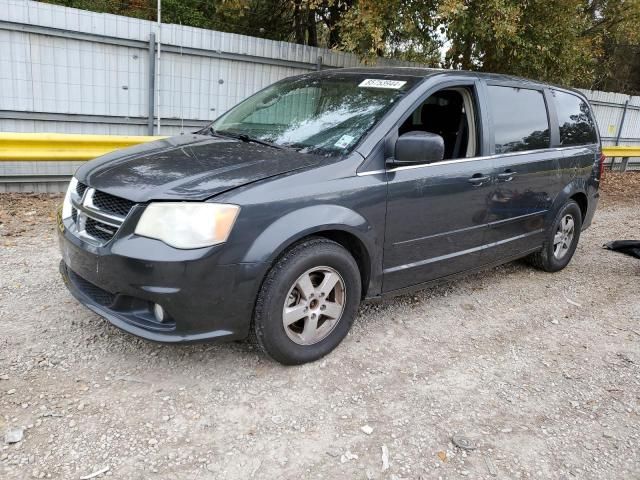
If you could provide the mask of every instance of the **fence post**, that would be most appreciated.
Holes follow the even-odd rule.
[[[628,164],[629,158],[630,157],[623,157],[622,159],[621,170],[622,172],[626,172]]]
[[[621,136],[623,128],[630,99],[626,99],[623,109],[621,120],[618,128],[618,132],[616,138],[615,145],[618,147]],[[624,172],[627,166],[628,158],[622,158],[623,162],[621,167]],[[615,160],[615,156],[611,161],[610,169],[613,171]]]
[[[148,135],[154,135],[154,124],[155,114],[154,110],[155,104],[155,64],[156,60],[155,51],[155,33],[151,32],[149,37],[148,58],[149,65],[148,72],[149,77],[148,88],[148,116],[147,131]]]
[[[322,56],[318,56],[317,58],[316,65],[316,70],[319,71],[322,69],[322,63],[323,59]]]
[[[621,136],[627,111],[629,104],[629,100],[628,98],[625,102],[621,119],[616,139],[615,145],[618,147]]]

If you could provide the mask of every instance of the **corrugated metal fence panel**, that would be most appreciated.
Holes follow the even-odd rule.
[[[102,123],[80,122],[49,121],[5,119],[0,119],[0,132],[7,132],[36,133],[40,132],[53,133],[103,134],[112,135],[146,135],[146,122],[138,124],[116,123],[110,124]],[[181,128],[178,121],[175,125],[163,125],[162,129],[163,135],[176,135],[181,133]],[[203,120],[198,124],[191,123],[185,124],[184,131],[191,132],[203,127],[207,122]]]
[[[0,132],[12,132],[31,133],[36,132],[59,133],[103,134],[120,135],[135,135],[142,127],[135,125],[119,125],[101,124],[74,122],[61,122],[13,119],[0,119]]]
[[[360,60],[355,55],[318,48],[209,30],[186,26],[162,24],[162,44],[179,45],[186,47],[227,52],[315,64],[318,56],[322,56],[325,64],[340,67],[358,65]],[[85,33],[112,36],[125,39],[147,41],[150,33],[156,31],[156,22],[127,17],[98,13],[24,0],[1,0],[0,5],[0,19],[20,23],[58,28]]]
[[[69,161],[65,162],[37,161],[30,162],[0,162],[0,193],[17,192],[56,193],[64,192],[70,177],[84,162]]]
[[[150,34],[158,30],[155,22],[70,8],[24,0],[0,0],[0,43],[0,110],[114,117],[147,117],[149,110],[148,78],[149,72],[148,43]],[[212,120],[249,95],[282,78],[314,70],[320,57],[324,66],[344,67],[359,65],[359,58],[354,55],[306,46],[184,26],[163,24],[161,33],[162,49],[158,83],[160,95],[159,113],[163,119]],[[146,133],[145,123],[123,124],[121,129],[107,121],[101,130],[98,123],[88,126],[75,122],[41,120],[29,123],[19,116],[12,121],[5,115],[0,121],[1,129],[7,131],[24,131],[29,125],[39,131],[90,132],[139,134]],[[166,127],[162,133],[172,133],[180,129]]]
[[[32,93],[30,45],[27,36],[16,32],[0,31],[0,90],[2,94],[0,98],[0,107],[12,110],[33,110],[34,106]]]
[[[622,132],[622,138],[631,138],[636,139],[634,143],[637,145],[640,137],[640,96],[632,96],[629,100],[629,108],[628,108]],[[630,144],[627,140],[624,144]]]
[[[33,176],[42,175],[65,176],[72,175],[76,169],[86,162],[86,161],[20,161],[10,162],[0,162],[0,176],[19,175],[26,175]]]
[[[33,90],[33,112],[58,112],[80,114],[127,116],[143,116],[147,114],[146,75],[148,64],[144,50],[37,35],[29,35],[32,55],[32,70],[31,79]]]
[[[161,94],[160,111],[162,118],[182,118],[212,120],[242,100],[259,90],[282,78],[308,71],[294,68],[204,57],[193,57],[172,53],[164,53],[162,57],[160,89]]]
[[[592,105],[601,136],[605,145],[615,145],[616,139],[620,135],[619,145],[638,145],[640,142],[640,96],[631,96],[619,93],[587,90],[581,90],[587,97]],[[623,115],[625,102],[629,101],[621,132],[619,129]]]
[[[150,34],[158,30],[155,22],[23,0],[0,0],[0,131],[130,134],[147,134],[149,66],[148,45]],[[215,118],[248,96],[281,78],[314,70],[320,56],[324,66],[347,67],[360,65],[358,57],[350,54],[300,45],[184,26],[163,24],[161,34],[163,46],[158,84],[163,135],[181,132],[179,119],[185,118],[186,131]],[[584,91],[592,103],[604,144],[613,145],[617,136],[626,95],[606,92]],[[636,144],[640,142],[640,97],[631,97],[619,144]],[[413,65],[409,63],[380,58],[378,63],[384,65]]]

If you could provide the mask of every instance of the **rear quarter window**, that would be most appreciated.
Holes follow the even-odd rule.
[[[553,95],[555,100],[560,134],[560,142],[562,146],[585,145],[597,143],[597,136],[595,123],[591,115],[590,109],[588,105],[584,100],[577,96],[569,93],[553,90]]]
[[[488,86],[488,98],[493,124],[496,154],[549,148],[550,144],[550,130],[546,106],[543,93],[537,90],[504,86]]]

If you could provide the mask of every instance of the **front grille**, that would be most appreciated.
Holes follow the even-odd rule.
[[[78,182],[76,189],[76,196],[72,196],[72,203],[71,218],[73,222],[72,231],[90,243],[104,245],[114,237],[135,203],[129,200],[123,199],[104,192],[98,191]]]
[[[78,182],[76,186],[76,193],[80,199],[81,198],[82,198],[88,186],[82,183]]]
[[[74,283],[77,288],[99,305],[108,306],[112,305],[115,301],[116,295],[113,294],[97,286],[86,280],[68,268],[67,267],[67,272],[71,281]]]
[[[85,229],[86,233],[95,238],[97,238],[106,242],[112,239],[117,231],[117,228],[107,224],[98,221],[90,217],[87,217],[85,225]]]
[[[106,212],[124,217],[125,218],[135,203],[131,201],[111,195],[107,193],[96,190],[93,197],[93,204],[98,208]]]

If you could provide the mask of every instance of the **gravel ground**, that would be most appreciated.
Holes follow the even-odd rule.
[[[585,232],[570,267],[557,274],[542,273],[518,261],[450,284],[362,307],[353,329],[341,346],[324,360],[300,367],[284,367],[269,361],[248,344],[173,346],[152,344],[122,333],[77,303],[66,291],[57,272],[59,256],[49,213],[57,198],[17,195],[0,197],[0,479],[46,478],[79,479],[97,473],[93,478],[144,479],[239,479],[308,478],[343,479],[520,478],[603,479],[640,478],[640,298],[637,293],[640,260],[600,248],[607,240],[640,237],[637,194],[607,195],[590,229]],[[451,443],[453,435],[464,435],[476,449],[466,451]]]

